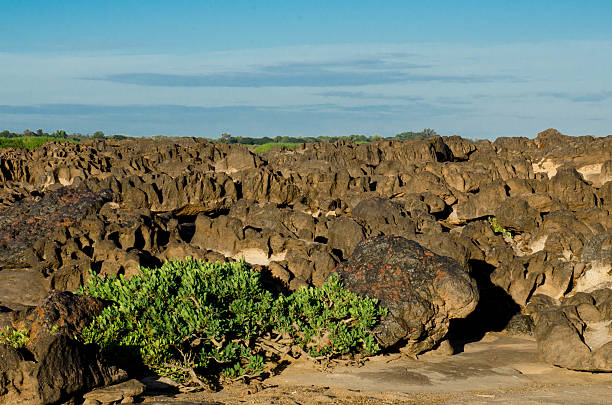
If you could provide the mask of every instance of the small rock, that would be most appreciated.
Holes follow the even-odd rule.
[[[121,401],[121,403],[131,403],[134,401],[133,397],[137,396],[144,392],[145,385],[136,379],[132,379],[122,383],[101,388],[82,395],[86,399],[92,399],[98,401],[103,404],[108,404]],[[131,398],[131,402],[124,402],[122,401],[127,398]]]

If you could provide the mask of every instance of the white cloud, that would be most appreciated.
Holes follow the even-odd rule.
[[[612,126],[612,119],[607,112],[612,108],[612,97],[608,96],[612,83],[608,70],[612,62],[612,41],[562,41],[481,46],[457,44],[397,44],[306,46],[190,54],[123,54],[108,52],[101,54],[46,54],[0,53],[0,105],[72,104],[113,106],[134,105],[173,105],[211,107],[273,107],[334,104],[337,118],[328,121],[330,129],[336,124],[339,132],[350,125],[349,118],[341,118],[349,111],[369,108],[370,120],[378,111],[380,133],[431,127],[442,133],[458,133],[470,136],[533,135],[540,129],[553,126],[569,132],[607,134]],[[402,112],[419,110],[423,114],[422,105],[431,107],[426,123],[413,117],[402,120]],[[200,80],[199,86],[166,86],[174,80],[179,85],[184,80]],[[245,86],[255,84],[260,87],[226,87],[232,80],[242,80]],[[27,124],[28,116],[11,117],[11,122]],[[86,80],[82,78],[110,78],[116,81]],[[308,125],[295,121],[296,131]],[[384,108],[389,105],[402,107],[391,109],[384,115]],[[284,86],[279,86],[278,77],[285,77]],[[495,128],[496,133],[487,133],[488,128]],[[155,79],[162,80],[156,83],[146,81]]]

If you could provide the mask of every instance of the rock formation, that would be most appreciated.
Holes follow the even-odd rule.
[[[585,319],[563,301],[590,293],[600,314],[609,310],[597,302],[612,286],[612,137],[570,137],[548,129],[531,139],[520,137],[473,141],[454,136],[400,142],[387,140],[357,145],[345,142],[302,144],[293,150],[278,149],[255,155],[246,146],[220,144],[194,138],[159,140],[89,140],[78,144],[52,143],[30,151],[10,148],[0,150],[0,326],[16,313],[32,310],[51,289],[74,291],[87,277],[90,269],[101,274],[129,276],[139,271],[139,265],[155,266],[172,257],[192,256],[212,260],[243,259],[268,273],[288,290],[324,282],[335,267],[349,259],[363,239],[400,235],[439,255],[454,259],[477,283],[481,300],[467,320],[485,331],[503,329],[518,312],[535,320],[535,335],[539,343],[564,340],[559,333],[584,341],[586,332],[612,318],[603,314],[598,322]],[[596,345],[585,344],[580,360],[562,361],[543,351],[546,360],[569,368],[608,370],[612,364],[609,356],[600,352],[612,338],[608,336]],[[528,310],[530,304],[544,296],[549,297],[549,309]],[[438,337],[446,325],[434,331]],[[13,361],[22,361],[12,352]]]

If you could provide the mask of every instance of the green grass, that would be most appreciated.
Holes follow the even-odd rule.
[[[42,137],[35,137],[27,136],[29,137],[5,138],[0,137],[0,149],[10,147],[23,148],[31,150],[44,144],[50,142],[58,141],[78,143],[75,141],[62,138],[40,136]]]
[[[286,142],[273,142],[271,143],[266,143],[262,145],[260,145],[253,150],[254,153],[263,153],[276,146],[280,146],[292,149],[296,148],[300,143]]]

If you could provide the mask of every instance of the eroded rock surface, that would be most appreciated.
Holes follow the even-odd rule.
[[[574,370],[606,372],[612,372],[612,289],[600,289],[589,293],[580,292],[559,302],[545,295],[536,295],[527,308],[534,316],[535,324],[535,332],[540,356],[549,363]]]
[[[477,280],[482,299],[471,317],[485,330],[501,330],[518,311],[527,312],[526,308],[538,294],[560,301],[583,292],[590,294],[611,286],[612,137],[570,137],[550,128],[533,139],[524,137],[500,138],[494,141],[473,141],[456,137],[439,137],[401,142],[383,141],[357,145],[345,142],[303,144],[292,150],[280,148],[256,155],[245,146],[214,143],[193,137],[157,141],[140,139],[122,141],[92,140],[77,144],[53,143],[30,151],[10,148],[0,150],[0,325],[17,312],[36,306],[50,289],[74,291],[88,276],[90,269],[100,274],[132,276],[142,265],[155,266],[170,258],[192,256],[209,260],[232,260],[241,258],[268,273],[284,288],[292,289],[324,282],[335,267],[349,258],[363,239],[384,236],[403,236],[440,255],[454,259]]]

